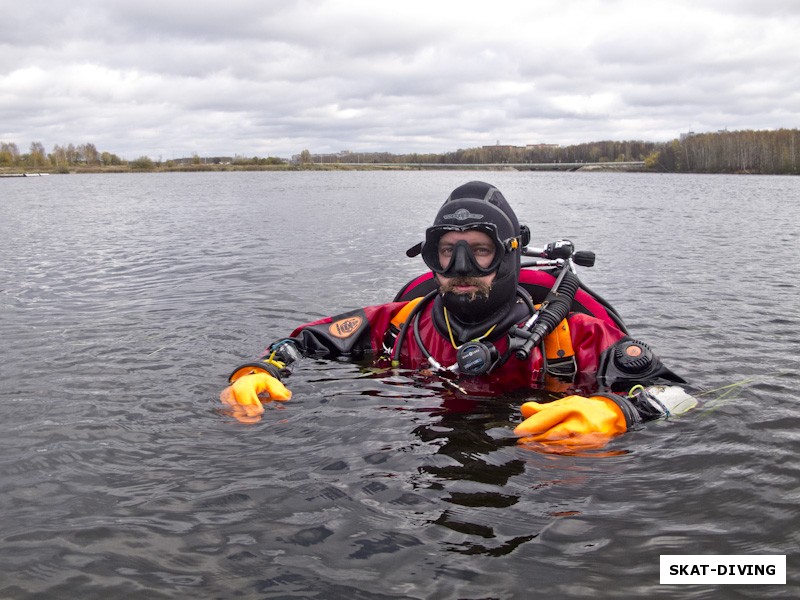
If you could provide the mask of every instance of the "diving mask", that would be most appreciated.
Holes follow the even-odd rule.
[[[448,277],[480,277],[496,272],[506,253],[515,250],[519,245],[518,239],[499,240],[496,225],[489,223],[473,224],[467,226],[441,225],[428,228],[426,232],[426,239],[421,248],[421,254],[426,265],[435,273]],[[441,247],[441,240],[447,234],[453,232],[467,232],[475,231],[485,234],[491,242],[489,249],[482,243],[471,243],[463,238],[451,243]],[[446,265],[442,263],[449,257]]]

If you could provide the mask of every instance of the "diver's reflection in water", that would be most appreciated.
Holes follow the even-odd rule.
[[[409,452],[416,458],[415,475],[404,474],[404,481],[415,490],[402,496],[414,500],[414,523],[435,526],[427,534],[451,552],[490,557],[510,554],[528,542],[537,538],[560,518],[580,516],[588,499],[586,489],[597,462],[585,463],[580,450],[556,450],[543,445],[520,445],[512,430],[520,420],[520,405],[527,401],[547,402],[553,398],[553,390],[526,390],[493,397],[463,393],[439,379],[418,373],[386,376],[385,372],[373,370],[366,377],[381,380],[381,387],[361,393],[378,396],[385,407],[389,397],[399,400],[390,409],[415,414],[407,430],[417,442],[408,445],[387,447],[388,452]],[[370,464],[383,464],[389,459],[385,451],[374,454]],[[387,500],[394,507],[399,501]]]
[[[501,399],[493,398],[469,399],[453,393],[447,393],[440,408],[424,411],[433,419],[415,428],[412,432],[428,445],[434,445],[439,448],[419,470],[426,476],[429,489],[443,493],[442,501],[448,504],[433,522],[461,535],[449,537],[451,550],[463,553],[498,556],[512,552],[520,545],[535,538],[544,522],[534,525],[535,532],[530,531],[530,523],[523,524],[510,516],[520,511],[514,508],[521,500],[521,491],[529,486],[511,485],[513,479],[526,473],[526,461],[519,457],[515,439],[511,433],[521,400],[507,397]]]

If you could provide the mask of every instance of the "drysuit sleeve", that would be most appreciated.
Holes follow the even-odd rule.
[[[380,311],[379,307],[369,307],[344,313],[309,323],[295,329],[289,338],[283,339],[271,344],[268,350],[279,348],[287,343],[293,343],[297,349],[298,353],[303,356],[318,356],[328,358],[332,358],[340,356],[351,356],[357,359],[372,350],[371,332],[374,327],[380,326],[378,322]]]
[[[684,379],[665,366],[647,344],[626,336],[605,350],[600,356],[597,375],[597,382],[601,392],[597,394],[613,400],[623,413],[629,430],[646,421],[682,413],[696,405],[696,400],[681,387],[674,384],[687,383]]]
[[[392,317],[405,306],[407,302],[395,302],[387,304],[362,308],[308,323],[295,329],[290,336],[276,341],[269,345],[263,356],[256,360],[239,366],[233,372],[229,378],[231,382],[242,375],[257,372],[265,372],[279,379],[290,372],[290,365],[305,356],[316,356],[326,358],[333,358],[342,356],[358,359],[375,352],[381,348],[385,332],[390,328]]]
[[[671,385],[657,385],[647,387],[637,386],[626,396],[621,394],[598,392],[593,396],[606,398],[614,402],[621,411],[625,418],[627,430],[635,429],[646,421],[680,415],[697,406],[697,400],[685,391],[681,386]]]

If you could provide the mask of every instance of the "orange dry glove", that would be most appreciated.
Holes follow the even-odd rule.
[[[554,444],[590,448],[600,448],[611,438],[627,430],[626,420],[622,411],[611,399],[600,396],[586,397],[573,395],[547,403],[527,402],[520,407],[525,420],[515,428],[514,433],[521,437],[520,443],[537,442],[550,445]]]
[[[241,376],[231,385],[223,390],[220,396],[221,401],[232,408],[233,415],[242,422],[257,422],[264,409],[258,395],[265,392],[269,395],[269,400],[285,401],[291,399],[291,392],[276,378],[266,373],[260,372]]]

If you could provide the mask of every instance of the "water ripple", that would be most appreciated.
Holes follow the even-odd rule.
[[[455,404],[448,390],[407,372],[379,371],[365,364],[305,360],[290,379],[292,402],[270,405],[261,423],[243,426],[222,410],[217,397],[230,367],[259,353],[270,340],[327,313],[384,301],[423,267],[402,254],[420,235],[447,190],[464,181],[464,173],[268,173],[55,177],[5,182],[0,215],[0,334],[4,342],[0,379],[0,598],[204,598],[263,597],[378,598],[517,598],[532,591],[557,598],[583,598],[613,592],[616,598],[673,597],[679,592],[657,583],[660,554],[785,554],[796,557],[800,495],[797,333],[800,329],[797,284],[783,267],[798,262],[796,178],[491,172],[469,174],[494,182],[518,207],[520,220],[531,225],[537,245],[565,236],[598,254],[597,266],[580,272],[590,286],[614,302],[634,335],[649,342],[667,363],[689,379],[702,404],[683,418],[659,422],[611,441],[605,453],[574,455],[541,454],[516,445],[509,431],[519,420],[518,397]],[[800,581],[790,568],[788,586],[770,588],[769,597],[790,598]],[[681,598],[712,598],[717,590],[686,586]],[[759,589],[730,586],[734,598],[760,598]],[[764,258],[770,243],[782,247],[782,262]]]

